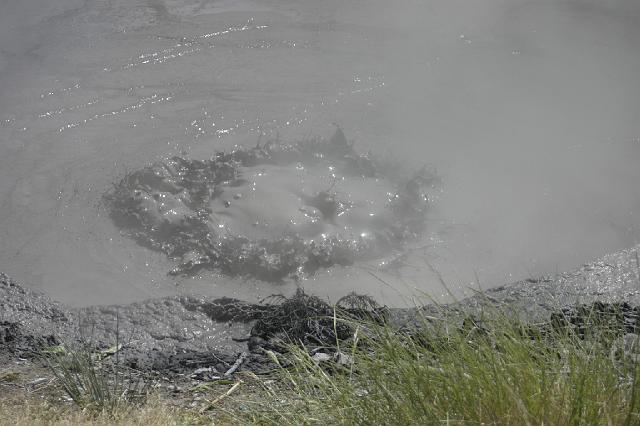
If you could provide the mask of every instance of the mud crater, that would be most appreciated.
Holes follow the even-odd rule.
[[[305,278],[321,269],[381,257],[394,250],[401,250],[424,233],[430,200],[429,193],[438,187],[438,176],[424,168],[411,175],[400,176],[396,168],[370,154],[358,154],[339,128],[330,139],[315,138],[288,144],[273,140],[249,148],[241,147],[229,152],[216,152],[212,158],[205,160],[192,159],[176,156],[127,174],[104,197],[110,216],[116,225],[141,245],[164,253],[179,264],[168,273],[179,275],[192,275],[205,268],[230,276],[242,276],[275,282],[288,278]]]

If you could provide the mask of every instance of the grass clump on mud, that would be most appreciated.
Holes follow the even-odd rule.
[[[265,300],[267,309],[261,312],[251,331],[251,336],[258,339],[265,344],[265,348],[276,348],[280,350],[287,350],[282,345],[290,345],[316,349],[332,346],[339,342],[351,339],[355,333],[354,321],[369,321],[379,324],[384,323],[388,315],[388,309],[380,305],[371,297],[352,293],[339,299],[334,307],[320,298],[305,293],[302,289],[298,289],[294,296],[288,298],[280,295],[271,296]]]
[[[263,342],[252,349],[272,359],[277,368],[270,372],[257,375],[250,371],[240,371],[216,380],[187,385],[180,394],[156,395],[141,402],[122,397],[116,405],[105,404],[95,411],[80,398],[75,402],[81,410],[49,405],[40,412],[35,404],[24,409],[30,424],[55,423],[126,424],[324,424],[367,425],[371,424],[550,425],[640,425],[640,366],[639,309],[624,304],[580,306],[555,312],[547,323],[535,324],[521,322],[516,315],[489,308],[479,315],[472,316],[443,308],[439,317],[423,315],[409,327],[390,324],[390,312],[367,297],[350,295],[334,306],[299,291],[293,298],[273,298],[258,317],[252,334]],[[83,383],[75,374],[92,377],[102,366],[86,359],[89,366],[70,366],[72,380]],[[15,417],[0,397],[0,424],[12,423]],[[65,387],[65,377],[58,374],[59,382]],[[107,387],[109,382],[96,382]]]
[[[97,413],[116,413],[142,401],[146,398],[147,390],[144,381],[132,370],[127,370],[117,362],[106,365],[102,363],[103,359],[112,354],[105,351],[96,353],[87,347],[68,349],[60,346],[54,351],[49,351],[46,358],[49,368],[66,394],[77,406],[86,411]],[[117,345],[112,351],[119,351]]]
[[[352,338],[333,349],[346,355],[346,362],[320,361],[303,346],[292,347],[289,358],[290,366],[279,373],[280,390],[272,393],[273,397],[256,399],[249,410],[227,412],[229,421],[240,423],[283,424],[478,424],[514,425],[541,424],[560,425],[601,424],[625,425],[640,424],[640,390],[637,334],[627,332],[627,326],[612,322],[612,316],[590,310],[582,321],[587,327],[575,328],[571,317],[564,323],[526,325],[513,316],[495,312],[480,320],[467,318],[460,327],[445,320],[425,319],[421,327],[401,331],[390,326],[371,321],[357,322],[346,320],[355,331]]]

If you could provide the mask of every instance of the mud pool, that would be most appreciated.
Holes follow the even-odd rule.
[[[297,286],[292,278],[276,284],[207,267],[190,274],[167,275],[167,271],[203,261],[202,253],[192,249],[171,256],[140,243],[112,219],[102,197],[127,176],[181,158],[195,161],[277,139],[288,143],[320,137],[329,139],[338,123],[358,156],[372,154],[394,160],[405,177],[425,165],[442,179],[442,186],[434,192],[419,236],[388,246],[387,252],[319,269],[303,278],[306,290],[336,299],[355,289],[386,303],[400,305],[417,292],[446,297],[441,280],[455,293],[570,269],[585,261],[640,242],[640,119],[640,6],[632,0],[386,1],[116,0],[108,2],[23,0],[0,5],[0,271],[59,300],[76,306],[128,302],[183,292],[255,300],[275,292],[292,293]],[[214,199],[206,226],[221,224],[253,240],[291,233],[292,227],[307,240],[336,229],[317,206],[299,203],[330,189],[335,196],[350,194],[343,202],[358,205],[398,192],[399,184],[391,179],[349,178],[337,185],[325,167],[306,169],[308,187],[290,178],[296,171],[263,164],[243,169],[245,180],[272,188],[248,201],[249,184],[222,188],[225,195]],[[374,228],[391,229],[392,216],[377,225],[358,216],[362,211],[355,209],[347,224],[354,236]],[[382,202],[365,211],[380,216],[389,211]],[[275,208],[254,211],[259,204],[297,213],[274,214]],[[158,203],[149,192],[148,203]]]

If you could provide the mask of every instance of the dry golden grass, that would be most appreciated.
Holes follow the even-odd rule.
[[[152,398],[143,405],[128,407],[119,411],[98,413],[81,410],[74,405],[61,402],[56,403],[37,397],[16,394],[8,398],[0,398],[0,426],[65,425],[89,425],[94,426],[123,425],[168,425],[199,425],[212,424],[212,418],[199,414],[197,410],[189,410],[182,408],[172,407],[169,401],[157,398]]]

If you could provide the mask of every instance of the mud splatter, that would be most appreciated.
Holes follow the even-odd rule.
[[[427,192],[437,186],[437,176],[424,169],[403,178],[391,177],[388,165],[370,155],[358,154],[339,128],[330,139],[315,138],[287,145],[275,140],[250,148],[239,148],[230,152],[217,152],[208,160],[189,159],[177,156],[128,174],[104,197],[113,221],[139,244],[165,253],[180,263],[170,274],[194,274],[201,269],[213,269],[230,276],[246,276],[273,282],[312,275],[319,269],[377,257],[402,248],[407,242],[417,239],[424,231],[428,205]]]

